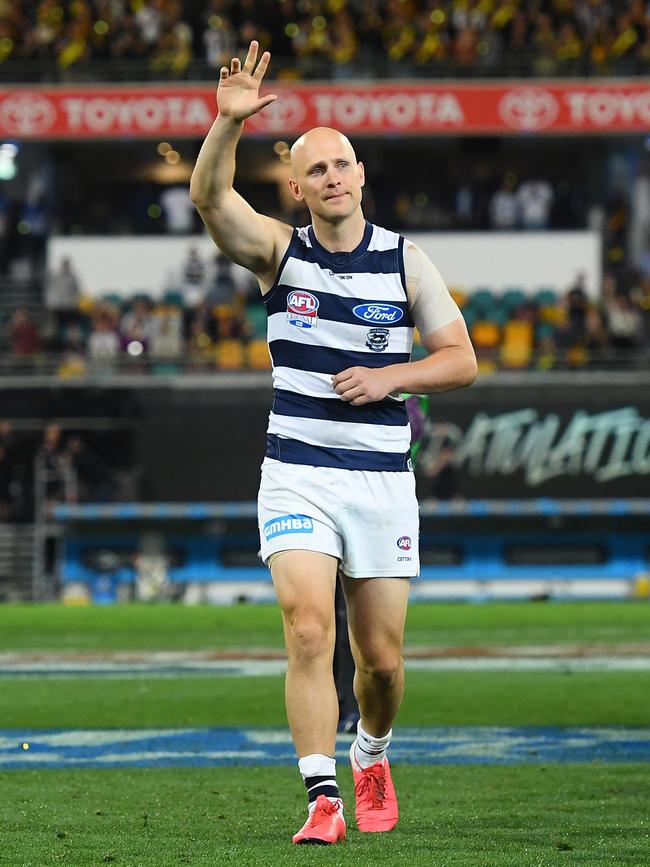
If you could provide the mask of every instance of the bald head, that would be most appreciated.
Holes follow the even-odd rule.
[[[360,208],[365,175],[362,163],[358,162],[353,148],[348,138],[339,131],[328,127],[318,127],[308,131],[295,142],[291,150],[291,175],[289,185],[293,198],[306,204],[314,220],[321,219],[332,224],[341,223],[356,214],[353,219],[362,219]]]
[[[327,127],[317,127],[308,131],[298,138],[291,148],[291,165],[295,175],[301,175],[313,163],[317,162],[322,158],[323,153],[338,152],[340,156],[344,157],[356,163],[357,159],[353,148],[347,136],[335,129]]]

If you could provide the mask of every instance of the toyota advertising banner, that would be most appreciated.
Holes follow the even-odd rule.
[[[265,136],[294,135],[316,125],[334,126],[354,135],[381,135],[526,134],[580,134],[650,132],[650,82],[586,81],[468,84],[401,83],[336,85],[322,84],[269,84],[264,92],[278,92],[278,100],[246,123],[247,133]],[[216,113],[214,85],[153,85],[144,86],[42,87],[0,87],[0,136],[20,139],[158,137],[203,137]]]

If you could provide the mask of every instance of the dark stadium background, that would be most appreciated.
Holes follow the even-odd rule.
[[[516,240],[531,231],[553,234],[559,253],[575,231],[590,230],[598,238],[601,282],[584,293],[578,260],[563,283],[505,286],[488,269],[478,285],[451,285],[476,345],[482,375],[471,390],[434,398],[417,474],[424,515],[423,556],[432,593],[442,565],[449,570],[442,595],[466,597],[469,572],[482,570],[469,543],[502,545],[488,570],[501,596],[564,595],[562,579],[575,577],[587,596],[622,597],[645,585],[649,485],[650,171],[650,20],[645,4],[564,0],[412,2],[229,2],[23,2],[0,6],[0,594],[5,598],[57,598],[70,592],[115,599],[121,585],[134,592],[137,570],[116,571],[121,537],[134,557],[148,534],[156,536],[176,597],[183,594],[183,575],[232,587],[233,598],[246,593],[247,581],[268,582],[256,565],[254,512],[229,511],[229,503],[254,501],[271,393],[261,308],[254,281],[233,281],[225,264],[204,253],[203,303],[187,293],[183,277],[161,285],[94,287],[61,278],[57,243],[92,237],[114,238],[114,257],[122,257],[125,238],[201,239],[196,213],[175,225],[164,196],[186,186],[207,125],[196,122],[196,111],[210,117],[217,68],[256,37],[274,55],[266,89],[280,88],[282,110],[250,124],[238,152],[237,188],[260,210],[300,226],[306,218],[280,194],[286,175],[286,150],[320,105],[332,113],[365,98],[366,120],[352,112],[348,131],[368,172],[364,204],[368,218],[404,232],[464,236],[467,259],[478,236],[504,240],[493,207],[503,183],[516,195],[530,181],[540,182],[550,200],[543,221],[528,225],[520,209],[503,256],[519,256]],[[196,100],[194,124],[170,109],[156,125],[123,109],[107,122],[96,105],[183,96]],[[138,333],[163,317],[177,338],[171,350]],[[91,338],[98,329],[115,336],[110,358],[94,359]],[[466,115],[464,121],[449,123],[440,107],[451,94]],[[430,93],[412,124],[393,119]],[[504,500],[522,502],[514,520],[500,521]],[[173,504],[172,514],[153,518],[143,504]],[[464,541],[445,545],[439,537],[441,515],[453,537]],[[531,550],[517,555],[517,572],[505,549],[514,542]],[[476,424],[499,417],[501,426],[478,436]],[[63,284],[79,293],[71,303],[55,300]],[[97,571],[98,557],[112,550],[114,568]],[[191,512],[196,502],[212,504],[206,515]],[[198,536],[206,545],[201,561],[192,545]],[[86,116],[68,100],[85,100]]]

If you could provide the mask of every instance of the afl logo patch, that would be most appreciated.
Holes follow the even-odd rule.
[[[383,352],[388,347],[390,332],[388,328],[371,328],[367,333],[366,347],[375,352]]]
[[[302,328],[311,328],[317,325],[318,317],[317,313],[319,306],[319,300],[311,293],[301,290],[292,290],[287,297],[287,318],[290,324]]]
[[[411,538],[408,536],[401,536],[397,541],[397,547],[401,549],[406,551],[410,550],[412,545]]]
[[[354,306],[353,311],[354,316],[364,321],[379,324],[394,324],[403,318],[403,310],[399,307],[395,305],[383,303],[367,303]]]

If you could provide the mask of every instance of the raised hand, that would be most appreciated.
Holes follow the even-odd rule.
[[[274,93],[259,98],[259,89],[270,60],[270,53],[265,50],[256,66],[259,43],[252,40],[242,69],[239,58],[234,57],[231,62],[230,70],[225,66],[221,68],[217,94],[217,102],[220,115],[230,117],[235,120],[240,121],[258,112],[266,106],[278,98]]]

